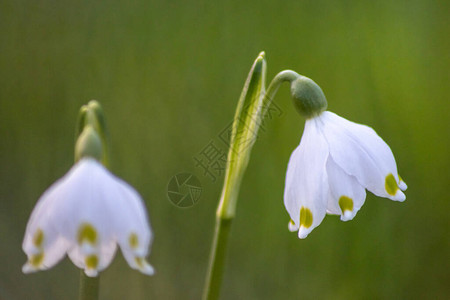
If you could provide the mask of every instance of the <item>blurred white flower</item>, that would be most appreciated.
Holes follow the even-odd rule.
[[[42,195],[34,209],[28,222],[23,243],[23,249],[28,257],[28,261],[23,267],[23,272],[27,273],[50,268],[58,262],[67,254],[76,266],[83,269],[88,276],[95,276],[110,264],[119,244],[125,258],[131,267],[149,275],[155,273],[152,267],[145,259],[152,239],[152,235],[143,201],[138,193],[129,185],[109,172],[104,166],[94,159],[90,158],[83,158],[71,168],[67,174],[56,182]]]
[[[366,195],[365,188],[378,196],[397,201],[404,201],[406,197],[403,192],[407,187],[398,174],[395,160],[392,152],[388,145],[380,138],[372,128],[351,122],[329,111],[325,111],[313,118],[307,120],[304,129],[300,144],[291,155],[287,170],[284,198],[285,206],[291,218],[289,225],[291,231],[298,231],[299,238],[304,238],[316,227],[321,223],[326,213],[340,215],[342,221],[352,220],[364,203]]]

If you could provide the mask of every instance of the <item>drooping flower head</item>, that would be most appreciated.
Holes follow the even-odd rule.
[[[119,245],[126,260],[131,267],[149,275],[153,274],[153,267],[145,260],[152,239],[152,235],[145,207],[140,195],[131,186],[108,171],[98,160],[100,140],[93,127],[87,126],[79,137],[77,145],[80,158],[67,174],[50,186],[39,199],[28,222],[23,243],[23,249],[28,257],[28,261],[23,267],[23,272],[27,273],[50,268],[60,261],[67,254],[75,265],[83,269],[88,276],[95,276],[109,265],[112,260]]]
[[[364,203],[366,195],[366,189],[378,196],[397,201],[404,201],[406,197],[403,192],[407,187],[398,174],[396,163],[392,152],[388,145],[382,140],[372,128],[351,122],[331,112],[326,111],[326,100],[320,87],[311,80],[303,76],[291,85],[291,93],[297,101],[297,108],[307,118],[300,144],[293,152],[288,165],[284,197],[284,202],[291,219],[289,226],[290,231],[298,231],[299,238],[304,238],[316,227],[321,223],[326,213],[340,215],[342,221],[352,220]]]

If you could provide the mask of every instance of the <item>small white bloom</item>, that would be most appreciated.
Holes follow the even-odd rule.
[[[23,267],[23,272],[27,273],[50,268],[58,262],[67,254],[76,266],[83,269],[88,276],[95,276],[110,264],[119,244],[125,258],[131,267],[149,275],[155,273],[152,267],[145,259],[152,239],[152,235],[143,201],[138,193],[129,185],[109,172],[102,164],[91,158],[83,158],[71,168],[67,174],[56,182],[42,195],[34,209],[28,222],[23,243],[23,249],[28,257],[28,261]]]
[[[321,223],[326,213],[340,215],[342,221],[352,220],[364,203],[366,195],[365,188],[378,196],[397,201],[404,201],[406,197],[402,191],[406,190],[407,186],[398,175],[396,163],[392,152],[388,145],[380,138],[372,128],[351,122],[329,111],[325,111],[313,118],[307,120],[304,129],[300,144],[293,152],[288,165],[284,195],[285,206],[291,218],[289,225],[291,231],[298,231],[299,238],[304,238],[316,227]]]

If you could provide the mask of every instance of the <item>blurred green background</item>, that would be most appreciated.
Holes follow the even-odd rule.
[[[110,132],[112,171],[131,183],[145,198],[155,235],[150,259],[158,274],[146,277],[128,268],[120,253],[101,277],[101,299],[200,299],[214,227],[214,217],[223,177],[214,182],[192,160],[211,140],[219,145],[218,136],[231,120],[245,79],[253,61],[261,50],[266,50],[269,82],[281,69],[292,69],[315,80],[324,90],[331,110],[353,121],[370,125],[385,139],[395,153],[400,173],[409,186],[406,203],[397,203],[368,194],[366,204],[353,221],[345,223],[331,215],[304,241],[287,230],[288,217],[283,204],[284,177],[289,156],[300,140],[304,121],[293,109],[287,85],[282,87],[274,100],[284,114],[268,121],[256,144],[243,182],[229,246],[228,259],[221,299],[446,299],[450,298],[449,145],[449,68],[449,1],[221,1],[15,1],[7,0],[0,4],[0,299],[77,299],[79,272],[67,258],[51,270],[30,275],[21,274],[21,267],[26,259],[21,244],[27,220],[38,198],[48,186],[67,171],[73,163],[74,128],[79,107],[92,99],[100,100],[104,108]],[[169,179],[180,171],[194,173],[202,183],[203,193],[198,203],[189,209],[180,209],[171,204],[166,195]]]

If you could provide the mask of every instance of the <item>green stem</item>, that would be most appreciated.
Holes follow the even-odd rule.
[[[242,175],[246,167],[246,162],[239,171],[230,164],[227,168],[224,184],[221,197],[216,214],[216,224],[214,237],[210,257],[208,269],[203,296],[203,300],[215,300],[219,298],[220,289],[224,270],[228,238],[232,221],[235,215],[235,209]],[[276,75],[270,84],[265,94],[262,102],[263,108],[260,113],[259,120],[263,119],[278,89],[283,82],[292,82],[301,76],[295,72],[290,70],[285,70]]]
[[[203,300],[215,300],[219,298],[220,289],[223,275],[226,255],[227,245],[232,219],[222,218],[218,216],[216,220],[215,232],[213,241],[206,282],[203,296]]]
[[[262,119],[264,118],[272,101],[272,100],[282,83],[287,82],[291,82],[295,80],[301,76],[302,75],[300,75],[294,71],[290,70],[284,70],[276,75],[271,82],[265,94],[263,104],[264,109],[262,113],[261,118]]]
[[[89,277],[85,274],[83,270],[81,270],[80,277],[80,285],[79,296],[79,300],[96,300],[98,299],[99,291],[99,276],[93,277]]]

